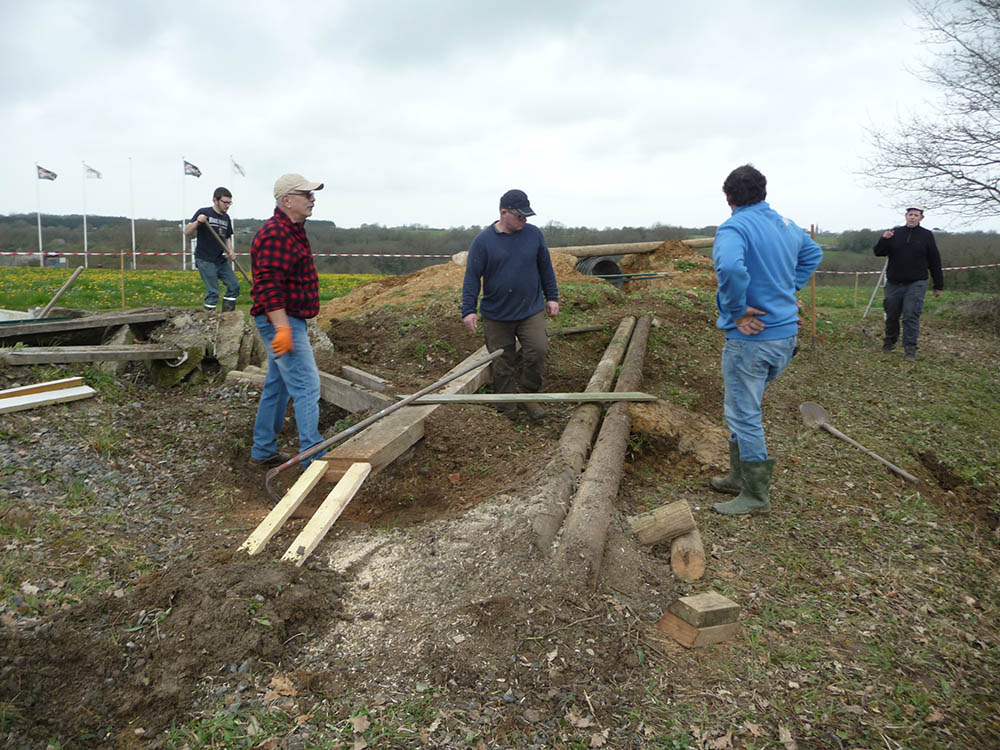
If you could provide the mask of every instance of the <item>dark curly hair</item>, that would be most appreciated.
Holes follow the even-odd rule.
[[[724,182],[723,189],[729,203],[735,206],[742,206],[751,205],[766,199],[766,177],[758,170],[750,164],[746,164],[735,169],[730,173]]]

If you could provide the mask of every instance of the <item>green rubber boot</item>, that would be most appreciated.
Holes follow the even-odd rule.
[[[743,487],[740,466],[740,456],[738,442],[732,439],[729,441],[730,455],[730,466],[729,475],[722,477],[711,477],[709,481],[710,487],[716,491],[735,495],[740,493]]]
[[[740,462],[740,469],[742,474],[743,488],[739,495],[732,500],[724,503],[717,503],[713,505],[714,510],[722,514],[731,515],[756,514],[768,513],[770,509],[769,496],[768,492],[774,465],[774,459],[770,459],[759,462]]]

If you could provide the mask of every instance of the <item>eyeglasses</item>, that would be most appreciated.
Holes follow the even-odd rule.
[[[314,198],[314,191],[292,191],[286,194],[288,195],[303,196],[309,198]]]
[[[223,205],[230,205],[234,202],[233,201],[232,199],[220,199],[219,202]]]

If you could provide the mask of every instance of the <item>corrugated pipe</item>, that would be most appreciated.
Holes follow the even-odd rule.
[[[617,288],[621,288],[626,280],[621,277],[622,271],[618,262],[621,256],[594,256],[580,259],[575,266],[576,270],[584,274],[594,276],[607,276],[612,278],[606,279]]]

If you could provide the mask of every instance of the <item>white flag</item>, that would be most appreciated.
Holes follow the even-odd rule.
[[[100,179],[102,178],[101,172],[95,169],[84,163],[85,175],[87,178]]]
[[[231,155],[231,160],[233,169],[241,175],[245,177],[245,171],[243,167],[234,160]]]

